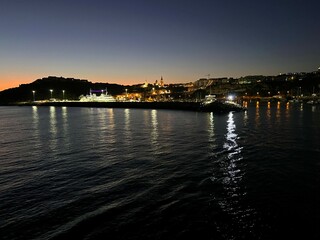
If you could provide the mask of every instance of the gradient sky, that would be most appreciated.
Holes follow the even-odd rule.
[[[315,71],[320,65],[320,1],[316,0],[251,0],[107,0],[0,0],[0,90],[18,86],[22,83],[29,83],[39,78],[51,75],[87,79],[94,82],[104,82],[124,84],[151,83],[163,76],[165,83],[190,82],[205,77],[208,73],[212,77],[237,77],[256,74],[271,75],[288,72]]]

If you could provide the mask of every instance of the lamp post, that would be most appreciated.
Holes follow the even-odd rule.
[[[52,94],[53,90],[51,89],[50,90],[50,94],[52,100]]]
[[[35,101],[35,90],[32,91],[33,95],[33,101]]]
[[[63,102],[64,100],[65,90],[62,90],[63,98]]]
[[[128,89],[125,89],[126,93],[126,99],[127,101],[128,97],[127,93]]]

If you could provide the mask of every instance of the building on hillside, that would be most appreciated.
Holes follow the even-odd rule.
[[[157,80],[155,81],[154,86],[164,87],[164,81],[162,75],[160,81],[160,82]]]

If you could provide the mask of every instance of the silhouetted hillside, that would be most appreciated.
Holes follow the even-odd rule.
[[[125,91],[125,87],[123,85],[104,83],[93,83],[86,80],[82,80],[78,79],[49,76],[45,78],[39,79],[29,84],[22,84],[18,87],[5,90],[0,92],[0,103],[9,103],[23,101],[33,101],[33,91],[35,91],[34,95],[36,100],[43,100],[51,98],[51,94],[50,89],[52,90],[52,98],[59,99],[63,99],[63,98],[71,100],[78,100],[80,95],[85,95],[89,93],[90,89],[107,89],[110,95],[115,95],[123,93]]]

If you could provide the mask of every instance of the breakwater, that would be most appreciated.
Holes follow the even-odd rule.
[[[152,109],[159,109],[180,110],[193,111],[214,112],[219,113],[233,111],[240,111],[245,109],[238,105],[228,103],[224,102],[215,102],[210,104],[204,105],[200,102],[89,102],[67,101],[52,101],[42,102],[38,102],[22,102],[13,104],[11,105],[26,106],[56,106],[79,107],[84,107],[107,108],[129,108]]]

